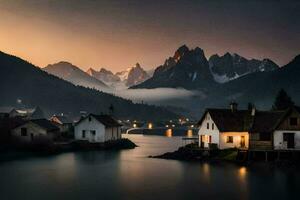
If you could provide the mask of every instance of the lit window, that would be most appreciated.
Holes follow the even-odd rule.
[[[227,136],[226,143],[233,143],[233,136]]]

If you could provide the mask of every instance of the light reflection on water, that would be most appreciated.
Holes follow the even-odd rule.
[[[45,200],[50,199],[152,199],[202,199],[206,198],[215,199],[282,199],[293,196],[300,184],[300,176],[298,171],[273,170],[265,167],[257,168],[250,168],[238,166],[231,164],[214,164],[194,162],[183,162],[172,160],[155,159],[146,157],[176,150],[182,143],[180,137],[147,136],[139,135],[125,135],[139,145],[136,149],[119,151],[86,152],[68,153],[45,158],[34,158],[4,163],[0,163],[1,178],[0,183],[0,200],[13,199],[41,199]]]

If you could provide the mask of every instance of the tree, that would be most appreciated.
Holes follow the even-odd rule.
[[[275,101],[272,107],[273,110],[283,110],[288,108],[295,105],[294,104],[294,103],[291,98],[286,92],[284,89],[281,89],[278,93],[276,97]]]

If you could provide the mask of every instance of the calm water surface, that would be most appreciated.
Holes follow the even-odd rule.
[[[99,199],[202,199],[206,198],[213,199],[298,199],[300,192],[300,170],[276,170],[265,167],[246,168],[230,164],[224,164],[220,165],[203,163],[187,162],[147,158],[147,156],[159,154],[177,149],[181,142],[180,137],[174,137],[131,135],[130,139],[140,146],[135,149],[116,152],[92,152],[70,153],[44,158],[32,158],[23,160],[0,163],[0,200],[28,199],[39,200],[58,199],[71,200],[84,199],[88,200]]]

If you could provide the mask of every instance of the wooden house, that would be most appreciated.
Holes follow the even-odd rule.
[[[254,108],[251,110],[239,110],[233,105],[231,105],[231,109],[207,109],[198,124],[199,126],[199,146],[205,148],[212,146],[216,146],[220,149],[231,148],[233,147],[254,150],[287,150],[300,149],[300,107],[294,107],[281,111],[259,111]]]
[[[47,142],[51,142],[57,138],[58,136],[59,138],[60,131],[59,133],[59,128],[56,126],[51,122],[46,119],[34,119],[36,120],[32,120],[26,121],[21,125],[13,129],[11,133],[12,137],[17,141],[23,143],[32,143]]]
[[[121,126],[122,126],[117,120],[112,117],[108,115],[99,115],[91,114],[81,119],[79,122],[75,124],[74,129],[75,140],[83,140],[88,141],[94,143],[100,143],[105,142],[110,140],[114,140],[121,139]]]
[[[300,107],[295,107],[282,111],[260,111],[256,112],[253,124],[250,130],[250,149],[255,150],[285,150],[300,149]]]

